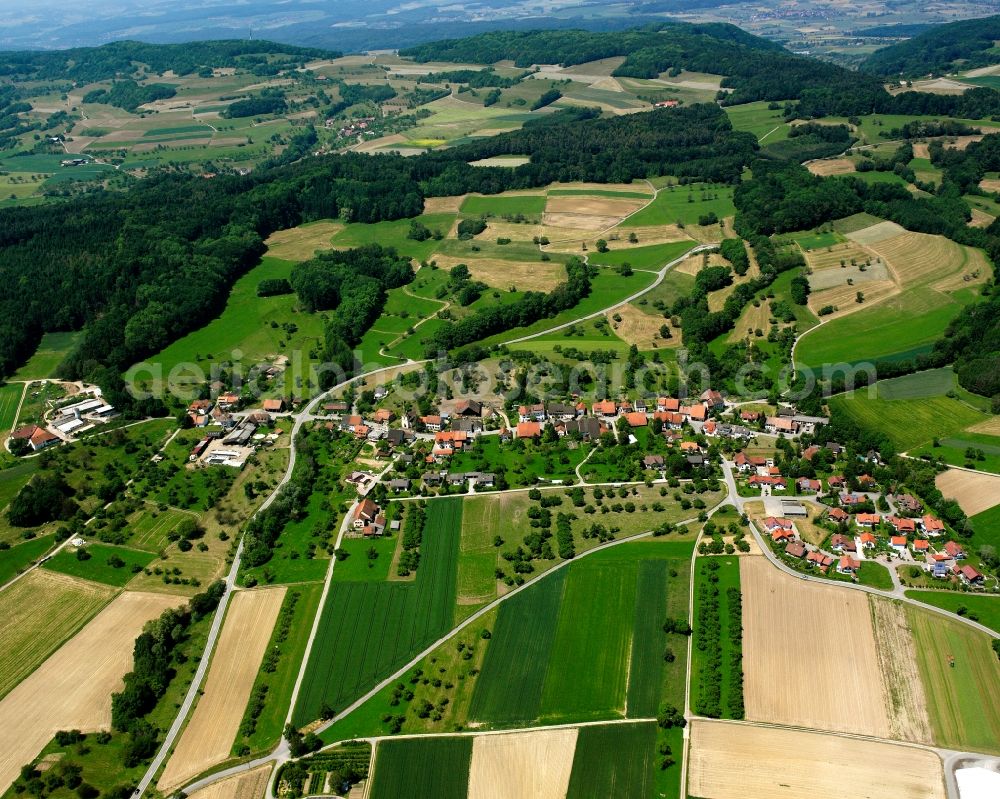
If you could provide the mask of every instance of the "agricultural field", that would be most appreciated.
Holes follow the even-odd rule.
[[[460,210],[463,215],[476,216],[512,216],[520,214],[531,217],[539,217],[546,209],[546,196],[540,193],[528,194],[505,193],[500,195],[468,195],[461,204]]]
[[[521,799],[525,797],[546,797],[565,796],[570,780],[578,734],[576,727],[553,730],[536,730],[506,734],[474,736],[467,799]]]
[[[656,775],[655,754],[656,726],[652,721],[626,724],[585,726],[579,729],[572,773],[565,799],[588,799],[595,796],[613,796],[628,799],[639,799],[652,795]]]
[[[946,438],[986,419],[986,415],[958,400],[943,396],[909,399],[888,400],[870,397],[868,389],[860,389],[852,394],[838,395],[830,398],[830,406],[843,412],[864,428],[884,431],[900,451],[906,451],[925,443],[929,444],[934,437]]]
[[[927,696],[928,710],[936,744],[948,748],[1000,753],[1000,708],[994,700],[1000,683],[1000,664],[987,636],[957,621],[943,619],[940,615],[908,605],[906,609],[907,619],[916,643],[918,665]]]
[[[805,583],[778,570],[764,558],[740,558],[740,577],[743,594],[743,660],[745,676],[744,690],[747,719],[805,727],[889,737],[891,729],[881,682],[872,676],[878,674],[878,651],[866,595],[843,587]],[[808,675],[808,679],[775,681],[774,674]]]
[[[0,435],[5,439],[7,435],[15,425],[17,418],[17,412],[25,387],[19,383],[0,385]]]
[[[157,783],[157,789],[167,793],[228,757],[242,719],[244,710],[285,594],[284,587],[235,592],[232,597],[200,698]]]
[[[265,242],[270,257],[280,260],[297,262],[311,259],[319,252],[332,249],[332,238],[344,228],[344,224],[328,220],[320,220],[273,233]]]
[[[43,564],[43,569],[65,574],[75,577],[114,586],[123,586],[152,562],[156,556],[152,553],[120,546],[113,546],[97,543],[90,543],[78,549],[70,546],[65,547]],[[90,557],[80,559],[81,552]]]
[[[193,792],[188,795],[192,799],[258,799],[265,794],[272,767],[268,764],[218,781],[206,787]]]
[[[964,511],[971,517],[985,516],[993,509],[1000,505],[1000,477],[991,474],[970,472],[956,469],[947,469],[936,476],[936,486],[946,497],[956,500]],[[983,527],[991,529],[990,518],[995,525],[996,512],[994,511]]]
[[[1000,475],[1000,436],[977,434],[963,431],[938,440],[931,445],[921,447],[911,452],[914,457],[929,457],[936,460],[940,460],[949,465],[974,469]]]
[[[786,139],[791,126],[785,120],[782,108],[772,109],[768,108],[769,103],[762,101],[726,107],[725,111],[735,129],[753,133],[761,144],[770,143]]]
[[[864,741],[816,732],[756,727],[701,719],[692,722],[689,767],[689,794],[706,799],[743,799],[748,796],[772,796],[787,799],[839,799],[844,796],[845,784],[865,787],[865,796],[875,799],[946,799],[941,761],[932,751],[874,741]]]
[[[55,534],[48,534],[30,539],[14,545],[8,549],[0,551],[0,586],[5,585],[18,574],[34,563],[47,552],[55,543]]]
[[[123,593],[0,702],[0,790],[6,790],[19,773],[21,766],[36,756],[49,741],[55,730],[74,728],[84,730],[107,729],[110,723],[111,694],[121,683],[122,677],[131,667],[134,640],[147,622],[180,602],[170,595],[129,592]],[[52,634],[39,632],[40,637]]]
[[[380,741],[376,746],[368,796],[372,799],[396,799],[403,796],[432,796],[442,799],[464,799],[468,796],[470,769],[473,752],[473,737],[466,735]]]
[[[337,709],[357,698],[452,626],[455,610],[457,561],[461,527],[462,499],[455,498],[429,502],[416,579],[411,582],[334,582],[322,612],[319,630],[309,660],[294,716],[295,723],[301,725],[318,718],[323,705]]]
[[[114,597],[115,591],[111,587],[79,580],[42,570],[36,569],[0,592],[0,611],[5,621],[0,639],[0,696],[6,695],[28,675],[36,669],[67,640],[74,635]]]
[[[640,211],[629,216],[623,226],[629,228],[680,223],[686,226],[697,226],[702,217],[713,213],[719,220],[733,215],[735,211],[732,201],[732,187],[718,186],[710,184],[696,183],[689,185],[663,188],[659,189],[654,200]]]

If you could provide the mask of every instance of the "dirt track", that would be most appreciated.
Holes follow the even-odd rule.
[[[16,777],[21,767],[35,757],[58,730],[76,728],[85,732],[110,727],[111,694],[120,688],[124,674],[131,669],[134,641],[146,623],[170,607],[179,605],[184,598],[170,595],[125,592],[116,599],[0,702],[0,792],[5,791]]]
[[[235,593],[223,626],[201,698],[166,766],[157,785],[158,789],[166,793],[228,757],[246,709],[248,700],[285,594],[284,586]]]
[[[939,758],[933,753],[906,746],[856,740],[818,733],[755,727],[731,723],[697,720],[692,723],[688,793],[703,799],[748,799],[760,797],[789,799],[944,799],[943,771]]]

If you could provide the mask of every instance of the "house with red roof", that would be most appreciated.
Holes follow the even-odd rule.
[[[846,574],[855,575],[860,568],[861,562],[847,555],[843,555],[838,562],[837,572],[841,574]]]
[[[752,475],[748,481],[748,485],[752,488],[760,488],[769,487],[773,490],[786,490],[787,484],[785,477],[765,475]]]
[[[805,557],[807,551],[805,546],[802,542],[796,541],[792,541],[787,544],[785,548],[786,554],[799,559]]]
[[[898,535],[890,537],[890,547],[899,553],[903,553],[906,551],[907,541],[907,537],[904,535]]]
[[[880,515],[876,513],[858,513],[855,518],[855,524],[860,527],[872,528],[878,525],[881,521]]]
[[[353,515],[352,526],[357,530],[361,530],[363,535],[381,535],[385,528],[385,519],[376,503],[369,498],[364,498],[356,507]]]
[[[925,539],[917,539],[912,543],[912,548],[915,554],[926,554],[929,550],[930,546],[930,542]]]
[[[691,421],[705,421],[707,418],[707,410],[705,406],[700,404],[695,405],[685,406],[680,407],[680,413]]]
[[[857,551],[857,546],[853,537],[847,536],[836,532],[831,538],[830,545],[830,549],[835,552],[844,553]]]
[[[886,520],[894,529],[897,533],[904,534],[910,534],[916,532],[917,525],[914,519],[902,517],[889,516]]]
[[[681,404],[679,399],[668,397],[661,397],[657,399],[656,409],[660,412],[676,412],[680,410]]]
[[[860,540],[862,549],[874,549],[877,545],[877,538],[872,532],[865,532],[860,535]]]
[[[820,493],[822,486],[819,480],[807,478],[800,478],[797,482],[797,490],[802,493]]]
[[[850,518],[850,514],[838,507],[830,509],[827,514],[828,518],[839,524],[847,522]]]
[[[427,431],[436,432],[442,430],[443,418],[439,415],[429,415],[421,417],[420,420]]]
[[[983,584],[985,580],[984,575],[979,572],[969,564],[956,569],[959,577],[966,584],[972,586],[979,586]]]
[[[812,445],[802,451],[802,458],[811,461],[820,450],[820,446]]]
[[[948,557],[957,560],[964,559],[966,556],[964,549],[960,545],[953,541],[947,541],[943,548]]]
[[[925,534],[930,537],[942,535],[945,533],[945,526],[942,521],[928,514],[921,517],[920,521],[920,525]]]
[[[542,432],[541,424],[537,422],[519,422],[516,427],[516,438],[522,438],[535,439],[540,437]]]
[[[799,429],[799,423],[792,418],[788,417],[767,417],[765,421],[765,430],[769,433],[790,435],[798,433]]]
[[[843,476],[831,475],[827,481],[830,489],[841,488],[846,484],[846,480]]]
[[[819,551],[810,551],[806,556],[806,561],[811,565],[817,567],[820,571],[825,573],[833,562],[832,558]]]
[[[741,411],[740,415],[741,421],[745,422],[752,423],[759,421],[762,417],[761,413],[757,411]]]
[[[644,413],[634,411],[632,412],[628,412],[624,414],[627,423],[633,428],[645,427],[648,423],[647,415]]]
[[[592,413],[597,416],[601,416],[609,419],[617,416],[617,406],[613,400],[608,399],[608,400],[599,401],[592,404]]]

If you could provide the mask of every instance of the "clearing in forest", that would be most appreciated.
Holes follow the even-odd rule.
[[[159,780],[157,788],[166,794],[228,757],[244,714],[249,696],[285,594],[284,586],[257,590],[236,592],[229,608],[201,697]]]
[[[945,799],[942,763],[935,753],[915,747],[854,739],[821,733],[757,727],[743,724],[698,719],[692,723],[689,763],[689,794],[704,799],[744,799],[748,797],[775,797],[779,799],[839,799],[848,794],[859,799]]]
[[[743,593],[743,660],[745,675],[744,693],[747,719],[820,729],[888,737],[892,731],[883,698],[876,644],[866,595],[843,587],[806,582],[783,573],[762,557],[740,559],[741,584]]]
[[[508,734],[476,736],[473,743],[468,795],[468,799],[545,799],[565,796],[569,783],[578,733],[576,728],[550,730],[538,730]]]
[[[127,592],[122,594],[0,702],[0,791],[5,791],[17,776],[21,767],[36,756],[58,730],[78,729],[85,732],[109,728],[111,719],[111,694],[121,688],[123,675],[132,667],[134,641],[147,621],[157,617],[168,608],[178,606],[184,599],[170,595]]]
[[[851,174],[856,171],[854,162],[848,158],[835,158],[831,159],[816,160],[808,162],[805,166],[812,174],[820,176],[831,176],[836,175]]]
[[[278,259],[293,261],[303,261],[311,259],[318,251],[333,250],[332,237],[345,228],[342,223],[329,220],[320,220],[273,233],[265,242],[268,248],[268,254]]]

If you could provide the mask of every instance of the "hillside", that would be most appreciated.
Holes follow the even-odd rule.
[[[888,76],[918,77],[930,74],[950,72],[958,68],[969,69],[1000,63],[1000,51],[995,46],[996,39],[1000,39],[1000,15],[981,19],[966,20],[935,26],[909,40],[876,51],[863,62],[862,70],[870,73]]]

